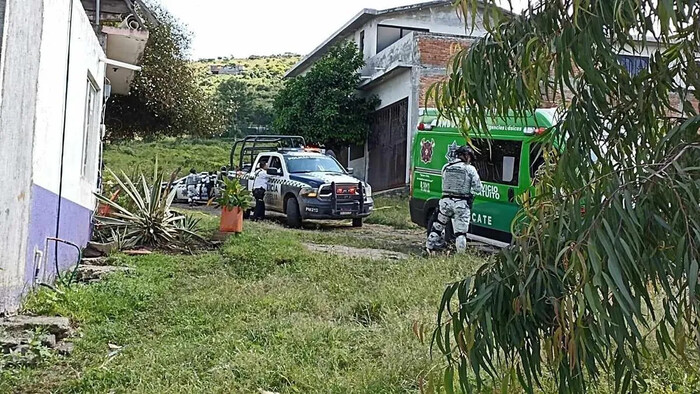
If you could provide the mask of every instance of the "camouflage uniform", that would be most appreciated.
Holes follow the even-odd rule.
[[[439,202],[437,215],[431,227],[426,246],[429,251],[439,250],[445,247],[445,230],[449,220],[452,220],[453,229],[456,239],[457,252],[462,253],[466,250],[467,240],[466,235],[469,228],[471,216],[471,208],[474,196],[482,191],[483,187],[477,171],[475,167],[462,161],[452,161],[444,167],[442,171],[443,197]]]
[[[198,185],[200,181],[199,175],[190,173],[187,177],[186,180],[188,203],[191,207],[194,204],[195,200],[199,200]]]

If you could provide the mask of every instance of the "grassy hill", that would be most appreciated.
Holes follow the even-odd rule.
[[[200,86],[209,94],[213,94],[221,83],[231,78],[239,79],[247,83],[254,97],[255,103],[271,108],[275,96],[282,86],[282,80],[284,73],[300,60],[300,56],[295,54],[284,54],[268,56],[252,56],[246,59],[227,58],[207,59],[202,59],[191,64],[196,70]],[[210,67],[215,65],[226,66],[241,66],[245,68],[240,75],[215,75],[211,73]]]
[[[190,168],[194,168],[198,171],[217,171],[221,166],[229,164],[229,157],[232,141],[218,140],[179,139],[169,138],[153,142],[136,141],[105,145],[104,160],[105,167],[119,174],[123,171],[129,175],[141,172],[148,175],[152,172],[155,159],[157,156],[159,167],[168,174],[181,167],[180,175],[186,174]]]

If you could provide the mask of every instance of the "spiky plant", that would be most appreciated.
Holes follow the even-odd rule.
[[[163,183],[163,174],[158,169],[157,162],[150,183],[142,173],[136,183],[122,171],[121,177],[108,170],[123,193],[126,203],[120,203],[113,201],[108,197],[100,194],[96,194],[99,201],[111,207],[115,212],[109,216],[96,216],[97,228],[108,240],[117,241],[121,244],[126,244],[170,250],[191,250],[196,244],[205,242],[204,238],[196,233],[196,226],[186,220],[186,216],[179,214],[171,209],[176,190],[172,186],[177,173],[173,173],[167,183]],[[119,239],[112,239],[117,233]]]

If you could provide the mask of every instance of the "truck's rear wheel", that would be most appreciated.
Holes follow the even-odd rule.
[[[290,197],[286,203],[286,208],[285,212],[287,219],[287,225],[292,228],[300,228],[302,225],[302,219],[300,213],[299,206],[297,201],[294,197]]]
[[[363,225],[363,219],[361,218],[353,218],[352,221],[352,226],[356,228],[362,227]]]

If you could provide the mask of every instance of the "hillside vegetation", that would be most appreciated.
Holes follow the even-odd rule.
[[[301,56],[294,54],[281,54],[283,55],[259,56],[253,56],[244,59],[230,58],[202,59],[191,64],[196,71],[199,84],[207,94],[214,94],[221,83],[229,79],[239,79],[249,85],[257,102],[267,104],[271,107],[273,98],[282,86],[282,78],[287,71],[300,60]],[[243,66],[244,68],[240,75],[213,75],[209,68],[216,65],[223,66]]]
[[[133,141],[106,145],[104,153],[104,166],[118,174],[122,171],[129,175],[140,172],[148,174],[152,171],[155,159],[158,159],[159,167],[168,174],[181,167],[180,175],[186,174],[190,168],[194,168],[198,171],[214,171],[225,165],[229,165],[229,157],[232,141],[219,140],[179,139],[170,138],[154,142]]]
[[[191,64],[195,71],[197,83],[207,97],[211,97],[220,106],[220,110],[229,121],[227,125],[228,133],[246,134],[251,132],[250,128],[270,128],[273,116],[273,102],[283,85],[283,76],[290,68],[300,60],[300,56],[293,54],[284,54],[268,56],[252,56],[246,59],[227,58],[209,59],[204,59]],[[212,66],[237,67],[241,69],[240,73],[236,75],[214,74],[210,71]],[[229,88],[219,88],[225,83],[229,83]],[[237,88],[230,88],[232,84]]]

